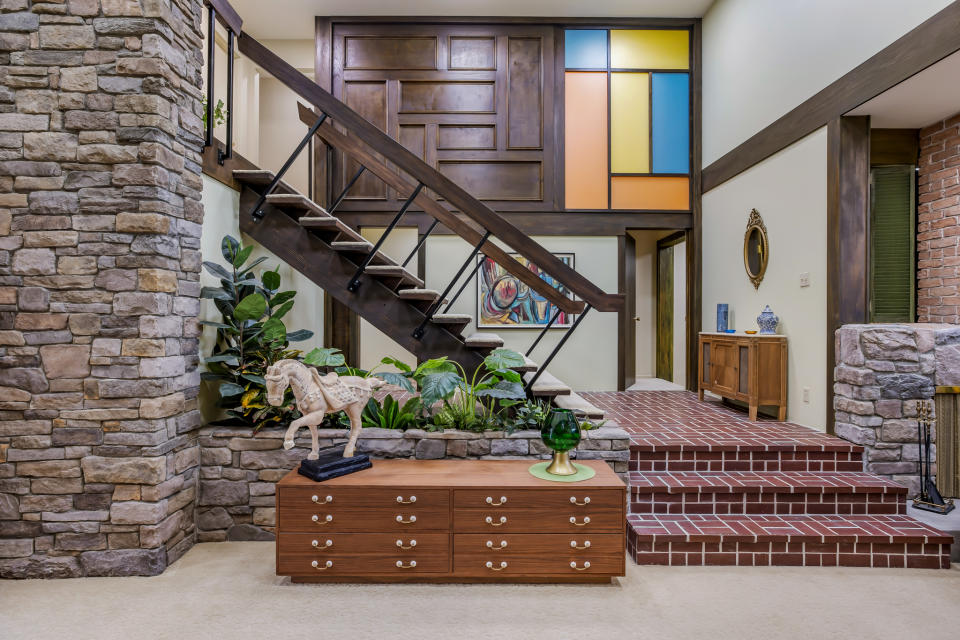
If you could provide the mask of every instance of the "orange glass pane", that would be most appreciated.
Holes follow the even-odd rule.
[[[570,209],[606,209],[608,205],[607,182],[608,175],[607,152],[607,97],[606,72],[565,72],[565,208]]]
[[[689,200],[689,179],[685,177],[613,177],[611,183],[611,197],[612,209],[669,210],[686,210],[690,209]]]

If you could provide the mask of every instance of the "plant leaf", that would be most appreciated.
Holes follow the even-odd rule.
[[[275,316],[268,319],[263,326],[263,338],[268,341],[274,341],[276,340],[285,342],[287,337],[286,328],[283,322],[277,317]]]
[[[276,270],[272,271],[267,271],[262,274],[261,279],[265,288],[271,291],[275,291],[280,288],[281,278],[278,272]]]
[[[258,375],[245,373],[240,375],[241,377],[251,382],[253,382],[259,385],[264,386],[267,384],[264,378]]]
[[[229,292],[217,287],[202,287],[200,294],[200,298],[209,299],[232,300],[233,296]]]
[[[390,357],[385,357],[381,359],[381,364],[387,364],[393,366],[401,371],[408,373],[412,371],[411,367],[405,363],[397,359]]]
[[[402,374],[393,372],[378,372],[373,374],[374,377],[377,377],[389,384],[403,388],[407,392],[411,393],[415,392],[414,386],[408,378]]]
[[[221,242],[221,251],[225,260],[232,263],[237,251],[239,248],[239,243],[236,239],[229,235],[225,235]]]
[[[230,325],[222,323],[211,321],[204,321],[200,321],[200,325],[208,326],[221,329],[230,329],[235,328]]]
[[[476,391],[476,397],[490,397],[511,400],[525,398],[525,393],[523,387],[518,383],[505,381],[501,381],[491,388]]]
[[[424,376],[420,385],[420,391],[422,400],[425,405],[430,406],[439,401],[451,397],[462,384],[462,380],[458,374],[454,372],[441,370],[434,373],[430,373]]]
[[[244,269],[242,271],[238,272],[238,276],[244,276],[255,267],[268,259],[265,255],[258,258]]]
[[[332,348],[313,348],[303,359],[303,363],[318,367],[336,367],[345,365],[345,359],[342,353],[338,349]]]
[[[201,380],[227,380],[227,378],[222,374],[217,373],[213,372],[205,371],[201,373]]]
[[[266,312],[266,300],[260,293],[252,293],[241,300],[237,305],[234,311],[234,316],[238,321],[243,322],[250,320],[257,320],[263,316]]]
[[[223,267],[211,261],[205,261],[202,263],[206,270],[211,274],[219,278],[231,281],[233,280],[233,275]]]
[[[286,339],[290,342],[295,342],[307,340],[313,337],[314,333],[309,330],[298,330],[291,332],[287,333]]]
[[[242,394],[245,390],[244,387],[234,383],[227,382],[220,385],[219,390],[222,397],[230,397]]]
[[[238,252],[232,262],[233,268],[240,268],[246,261],[250,256],[253,250],[253,245],[251,245],[242,249]]]
[[[285,292],[280,292],[273,295],[270,301],[270,306],[273,307],[278,306],[291,299],[296,295],[296,291],[283,291]]]
[[[276,318],[281,318],[285,315],[292,309],[294,302],[295,301],[291,300],[282,305],[278,308],[272,311],[272,316]]]
[[[496,371],[524,366],[525,362],[524,357],[520,354],[512,350],[504,348],[498,348],[491,352],[484,360],[485,365],[488,369]]]
[[[222,362],[228,365],[233,366],[239,366],[239,361],[236,355],[228,354],[221,355],[217,355],[211,356],[205,359],[205,362],[209,363],[214,362]]]
[[[497,370],[496,375],[503,379],[508,381],[517,383],[521,383],[522,381],[520,374],[513,370],[507,369],[502,370]]]

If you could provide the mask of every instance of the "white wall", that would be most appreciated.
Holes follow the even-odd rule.
[[[950,3],[945,0],[717,0],[703,18],[703,165],[708,165],[900,37]]]
[[[706,331],[715,330],[716,304],[724,302],[730,305],[730,327],[739,331],[756,328],[756,317],[767,303],[780,318],[779,332],[788,336],[788,420],[821,429],[825,428],[826,396],[825,382],[826,360],[826,212],[827,128],[823,128],[704,195],[703,244],[702,327]],[[755,291],[743,267],[743,239],[748,217],[752,208],[758,209],[767,227],[770,247],[768,268],[759,289]],[[800,273],[810,273],[810,287],[800,288]],[[803,387],[810,387],[810,403],[802,402]]]

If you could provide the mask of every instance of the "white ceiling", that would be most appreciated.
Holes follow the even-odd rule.
[[[944,119],[960,111],[960,52],[957,52],[904,81],[846,114],[849,115],[870,115],[872,128],[921,128]]]
[[[450,0],[230,0],[233,6],[243,19],[243,29],[258,39],[314,39],[314,19],[316,15],[339,16],[406,16],[413,15],[436,16],[528,16],[575,17],[702,17],[714,0]]]

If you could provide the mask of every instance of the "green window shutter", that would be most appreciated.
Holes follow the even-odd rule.
[[[914,167],[906,165],[872,167],[871,175],[870,318],[870,322],[913,322],[915,318],[915,206]]]

